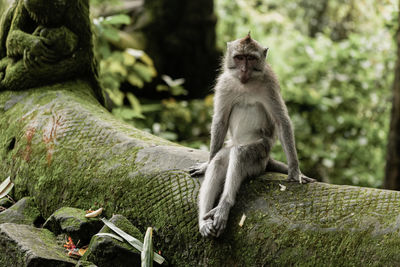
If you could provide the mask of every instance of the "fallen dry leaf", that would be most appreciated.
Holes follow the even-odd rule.
[[[99,208],[98,210],[94,211],[89,210],[89,214],[88,212],[85,216],[87,218],[93,218],[98,216],[102,213],[103,209],[104,208]]]

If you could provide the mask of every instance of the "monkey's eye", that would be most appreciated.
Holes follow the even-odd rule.
[[[255,56],[249,55],[248,57],[247,55],[247,60],[251,61],[256,60],[256,57]]]
[[[237,60],[241,61],[245,59],[246,58],[242,55],[238,55],[234,56],[234,59]]]

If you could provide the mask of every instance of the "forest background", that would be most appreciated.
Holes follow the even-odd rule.
[[[269,48],[267,60],[279,78],[283,97],[286,102],[295,129],[296,143],[302,171],[307,175],[328,183],[381,187],[384,180],[387,144],[389,128],[396,52],[395,34],[398,26],[398,3],[394,0],[284,0],[214,0],[216,61],[223,54],[226,42],[245,36],[250,29],[253,38]],[[148,45],[139,30],[143,24],[143,16],[138,15],[144,2],[136,0],[91,0],[92,15],[96,37],[96,51],[99,61],[101,82],[109,97],[108,101],[112,113],[122,120],[144,130],[185,146],[207,150],[209,145],[209,135],[212,112],[212,82],[194,93],[182,77],[160,72],[154,62],[158,59],[150,57],[145,51]],[[274,158],[286,161],[281,146],[277,144],[272,153]],[[0,0],[0,6],[4,10],[10,1]],[[163,32],[161,38],[169,38],[169,32]],[[209,71],[215,78],[216,68]]]

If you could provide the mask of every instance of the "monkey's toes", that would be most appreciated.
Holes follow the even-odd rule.
[[[301,181],[302,184],[304,184],[316,182],[316,180],[312,178],[308,177],[304,175],[300,175],[302,176],[298,178],[302,179],[300,180],[294,178],[288,177],[286,180],[286,181],[291,182],[295,182],[299,183]]]
[[[218,237],[223,233],[225,229],[227,224],[227,220],[222,218],[218,218],[218,220],[214,220],[213,227],[215,228],[216,232],[216,237]]]
[[[214,227],[213,226],[213,222],[212,220],[208,220],[202,223],[204,224],[200,227],[200,234],[204,237],[216,236],[216,231]]]
[[[302,182],[303,184],[307,183],[311,183],[316,182],[316,179],[314,179],[303,175],[301,176]]]
[[[207,163],[197,163],[197,164],[189,168],[189,173],[192,177],[199,176],[204,174],[207,168]]]
[[[201,175],[202,174],[201,170],[200,170],[196,168],[192,168],[188,170],[190,171],[189,172],[190,176],[194,177],[197,176]]]

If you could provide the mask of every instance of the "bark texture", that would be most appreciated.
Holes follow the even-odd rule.
[[[400,11],[399,13],[398,22],[399,27],[397,31],[396,37],[397,47],[397,60],[395,70],[395,77],[393,85],[393,95],[392,104],[391,119],[387,152],[387,158],[385,178],[384,187],[388,189],[400,190]]]
[[[207,160],[207,153],[182,147],[138,130],[117,120],[98,104],[90,92],[90,86],[83,80],[17,92],[5,91],[0,93],[0,177],[11,176],[15,184],[14,195],[17,199],[27,195],[33,196],[42,214],[47,217],[62,205],[87,209],[95,203],[105,208],[105,216],[110,218],[113,213],[123,214],[143,232],[149,226],[154,227],[155,245],[172,266],[228,266],[298,265],[302,266],[331,264],[336,266],[373,265],[397,265],[400,261],[400,192],[359,187],[332,185],[321,183],[302,185],[295,183],[285,183],[282,176],[270,174],[245,182],[239,193],[237,202],[232,211],[225,234],[220,239],[204,239],[198,234],[196,201],[201,180],[189,177],[186,169],[197,161]],[[238,224],[244,213],[247,217],[242,228]],[[288,187],[281,192],[279,184],[284,184]]]
[[[147,40],[146,51],[155,62],[156,68],[160,74],[166,74],[170,76],[174,79],[181,78],[185,78],[185,88],[187,88],[190,97],[203,97],[209,93],[215,79],[219,63],[220,52],[216,50],[216,35],[215,31],[216,17],[214,13],[214,0],[191,1],[181,0],[144,0],[145,17],[147,17],[148,23],[141,29]]]

